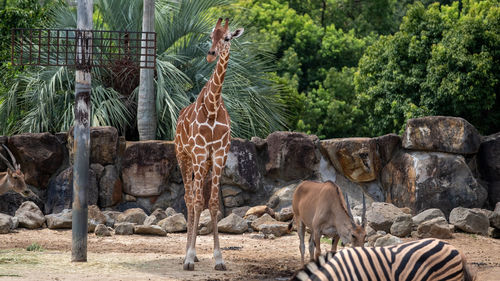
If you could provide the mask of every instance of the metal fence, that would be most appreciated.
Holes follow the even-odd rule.
[[[138,68],[147,68],[154,69],[156,66],[156,32],[112,31],[93,30],[85,31],[73,29],[28,29],[16,28],[12,30],[12,39],[11,62],[14,65],[68,66],[69,67],[76,67],[79,65],[76,60],[77,57],[87,57],[81,56],[85,52],[90,52],[90,61],[86,63],[86,67],[112,67],[121,64],[134,65]],[[83,48],[77,48],[77,42],[83,38],[83,32],[87,32],[86,37],[92,37],[91,48],[87,49]],[[143,46],[145,49],[145,53],[140,53]]]

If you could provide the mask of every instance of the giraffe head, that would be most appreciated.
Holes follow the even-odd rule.
[[[238,37],[243,34],[244,28],[239,28],[232,32],[229,29],[228,20],[230,19],[226,18],[224,26],[222,26],[222,18],[219,18],[216,25],[211,34],[212,43],[211,47],[208,52],[207,57],[207,62],[213,62],[217,57],[221,51],[228,50],[230,45],[230,40]]]

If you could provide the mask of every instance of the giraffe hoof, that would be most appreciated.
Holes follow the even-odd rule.
[[[226,264],[220,263],[222,264],[216,264],[215,266],[215,270],[222,271],[226,271],[227,269],[225,265]]]
[[[194,269],[194,263],[185,263],[183,264],[183,268],[184,270],[193,271]]]
[[[199,258],[198,260],[197,256],[194,257],[194,262],[199,262]]]

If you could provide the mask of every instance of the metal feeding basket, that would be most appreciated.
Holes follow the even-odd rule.
[[[85,68],[100,67],[115,68],[121,65],[133,66],[137,68],[145,68],[154,69],[156,65],[156,32],[115,31],[64,29],[30,29],[16,28],[12,30],[11,64],[17,66],[25,65],[32,66],[63,66],[79,68],[83,66]],[[89,40],[84,38],[91,38],[90,48],[77,48],[78,40]],[[88,62],[77,63],[76,57],[89,57]],[[141,53],[143,47],[145,51]]]

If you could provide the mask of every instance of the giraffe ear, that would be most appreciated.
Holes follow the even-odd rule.
[[[238,37],[242,35],[244,31],[244,28],[239,28],[235,30],[231,35],[231,39],[237,38]]]

